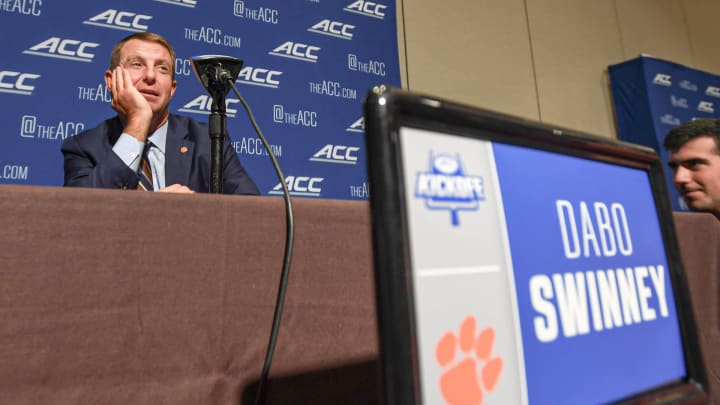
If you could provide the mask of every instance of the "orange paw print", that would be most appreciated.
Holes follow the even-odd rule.
[[[483,403],[483,396],[485,392],[490,392],[495,388],[502,370],[502,358],[498,356],[491,358],[491,353],[495,339],[495,330],[491,327],[487,327],[475,336],[476,322],[475,317],[469,316],[462,322],[458,336],[449,331],[440,339],[436,347],[436,358],[439,365],[446,369],[440,379],[440,388],[446,403],[456,405],[479,405]],[[458,346],[464,356],[453,364]]]

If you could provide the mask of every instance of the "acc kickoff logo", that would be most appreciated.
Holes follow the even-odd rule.
[[[459,226],[458,211],[463,210],[476,211],[479,207],[479,202],[485,200],[485,194],[483,178],[478,176],[465,176],[459,155],[441,154],[434,155],[431,151],[430,158],[430,172],[418,172],[415,190],[415,197],[424,199],[428,208],[434,210],[448,210],[451,214],[451,221],[453,226]]]

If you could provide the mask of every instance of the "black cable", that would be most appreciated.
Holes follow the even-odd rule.
[[[278,335],[286,293],[294,242],[294,220],[292,204],[289,191],[283,173],[271,148],[265,137],[260,129],[248,104],[240,94],[230,77],[228,81],[246,111],[257,134],[271,159],[274,168],[282,186],[286,212],[286,240],[283,265],[279,286],[272,326],[263,368],[256,393],[254,404],[257,405],[264,403],[264,389],[266,384],[270,369]]]

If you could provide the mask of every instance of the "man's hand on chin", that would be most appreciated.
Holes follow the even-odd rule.
[[[106,72],[106,82],[112,94],[111,107],[117,111],[123,121],[124,128],[124,132],[136,138],[140,142],[145,143],[151,131],[151,125],[153,117],[153,112],[149,103],[141,93],[136,89],[128,70],[118,65],[114,70]]]
[[[172,193],[191,194],[196,193],[196,192],[188,188],[187,186],[179,184],[175,184],[168,186],[157,191],[160,192]]]

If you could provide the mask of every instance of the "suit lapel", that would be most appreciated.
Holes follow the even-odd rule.
[[[168,120],[168,129],[166,141],[166,151],[165,168],[166,186],[174,184],[179,184],[188,185],[195,145],[195,141],[191,138],[186,126],[184,126],[179,118],[171,114]]]

